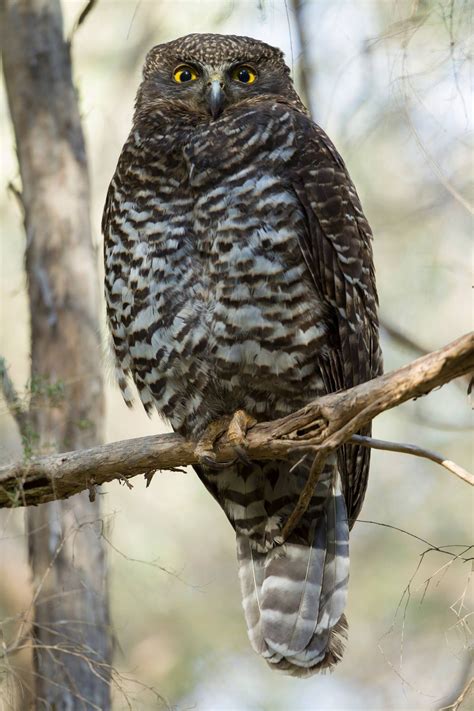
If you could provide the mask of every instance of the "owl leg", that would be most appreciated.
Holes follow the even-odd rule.
[[[195,451],[200,463],[212,469],[223,469],[234,463],[238,458],[248,464],[250,461],[245,450],[245,439],[247,431],[252,425],[256,423],[255,419],[243,410],[237,410],[232,417],[228,416],[223,417],[210,423],[202,436],[199,440]],[[227,438],[229,442],[236,454],[236,458],[230,462],[217,462],[214,450],[214,446],[218,438],[225,433],[227,433]]]
[[[218,463],[216,460],[215,454],[213,450],[215,443],[220,436],[226,432],[230,422],[230,418],[226,416],[212,422],[208,425],[198,442],[195,451],[200,463],[212,469],[218,469],[226,467],[233,462]]]

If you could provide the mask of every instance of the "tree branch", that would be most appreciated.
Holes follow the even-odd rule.
[[[298,411],[278,420],[256,424],[247,433],[247,455],[254,460],[286,458],[295,449],[312,450],[317,454],[319,463],[343,443],[347,442],[366,424],[382,412],[425,394],[474,369],[474,332],[470,332],[436,352],[430,353],[399,369],[347,390],[327,395],[317,399]],[[85,450],[35,457],[0,468],[0,507],[28,506],[63,498],[115,479],[128,479],[141,474],[149,474],[159,469],[171,469],[197,463],[196,442],[185,440],[175,433],[117,442]],[[224,435],[218,442],[215,450],[218,462],[232,459],[233,452]],[[299,512],[312,488],[310,483],[302,493],[298,508]]]
[[[80,27],[85,21],[89,14],[94,8],[98,0],[87,0],[87,1],[82,9],[79,14],[73,25],[70,35],[68,39],[68,43],[71,44],[74,36],[77,31]]]
[[[389,451],[409,454],[430,460],[442,466],[446,469],[474,487],[474,475],[469,472],[457,464],[437,453],[418,446],[413,444],[401,443],[397,443],[373,438],[359,435],[353,435],[349,441],[364,446],[385,451]]]
[[[471,693],[474,687],[474,677],[471,677],[464,686],[462,690],[454,701],[447,706],[443,706],[439,711],[457,711],[460,707],[463,702],[467,700]]]
[[[5,359],[0,356],[0,389],[7,404],[8,410],[16,423],[21,436],[26,438],[28,429],[28,413],[24,407],[12,381],[9,375]]]

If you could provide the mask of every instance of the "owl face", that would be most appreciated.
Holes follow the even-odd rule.
[[[154,110],[162,114],[165,109],[174,113],[175,118],[184,117],[191,122],[214,121],[236,106],[251,105],[271,97],[288,97],[299,102],[281,51],[262,42],[250,38],[224,35],[205,35],[193,34],[153,48],[148,54],[144,69],[144,79],[137,96],[137,111],[151,115]]]

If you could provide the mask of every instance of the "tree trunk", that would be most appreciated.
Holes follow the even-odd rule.
[[[14,127],[21,175],[26,235],[26,263],[31,321],[31,400],[29,432],[24,436],[26,457],[33,448],[42,452],[88,447],[101,441],[104,404],[98,314],[98,271],[91,238],[89,215],[89,185],[84,142],[75,90],[73,86],[69,45],[64,41],[61,8],[58,0],[4,0],[1,7],[4,71],[10,110]],[[86,492],[66,501],[58,501],[27,511],[29,548],[34,587],[34,612],[33,643],[37,709],[110,709],[110,643],[106,567],[98,501],[90,502]]]

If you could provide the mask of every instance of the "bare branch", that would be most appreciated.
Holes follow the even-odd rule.
[[[400,329],[389,322],[382,316],[380,320],[380,328],[382,336],[384,336],[388,338],[397,346],[407,350],[418,356],[424,355],[430,352],[429,350],[410,335]],[[468,389],[470,381],[469,377],[457,381],[457,384],[460,390],[464,392]],[[440,423],[440,426],[444,428],[446,427],[445,423]]]
[[[296,505],[285,524],[281,534],[282,542],[287,539],[296,526],[308,507],[320,477],[324,469],[327,458],[325,451],[321,451],[316,454],[310,471],[308,479],[301,495]]]
[[[7,186],[7,190],[12,194],[16,201],[20,209],[23,218],[25,214],[25,208],[21,191],[18,189],[12,181],[10,181]]]
[[[471,677],[467,682],[463,689],[457,698],[450,704],[441,708],[440,711],[457,711],[460,707],[463,702],[468,699],[474,687],[474,677]]]
[[[286,458],[294,449],[313,450],[321,461],[342,444],[349,441],[362,427],[382,412],[425,394],[474,369],[474,333],[470,332],[440,350],[428,354],[401,368],[350,389],[321,397],[294,413],[278,420],[255,425],[248,431],[246,443],[249,457],[256,460]],[[117,442],[85,450],[35,457],[27,461],[17,462],[0,469],[0,507],[34,505],[55,499],[66,498],[78,492],[115,479],[129,479],[140,474],[148,475],[157,470],[187,466],[198,463],[196,452],[197,442],[185,440],[175,433]],[[228,461],[234,454],[225,434],[218,442],[215,450],[218,461]],[[304,509],[308,494],[313,491],[313,482],[309,481],[302,493],[297,508],[300,516]]]
[[[21,436],[26,438],[28,429],[28,414],[24,407],[12,381],[9,375],[5,359],[0,356],[0,389],[6,402],[9,411],[17,425]]]
[[[95,6],[98,0],[87,0],[85,5],[79,14],[72,28],[70,35],[68,39],[68,43],[71,44],[72,41],[75,34],[79,28],[84,22],[91,11]]]
[[[380,324],[382,334],[385,334],[398,345],[411,351],[418,355],[423,355],[429,352],[426,348],[416,341],[410,336],[392,324],[387,322],[386,319],[382,318]]]
[[[397,443],[354,434],[349,441],[364,446],[381,450],[404,453],[428,459],[439,464],[474,487],[474,475],[470,473],[459,465],[445,458],[441,455],[413,444]]]

